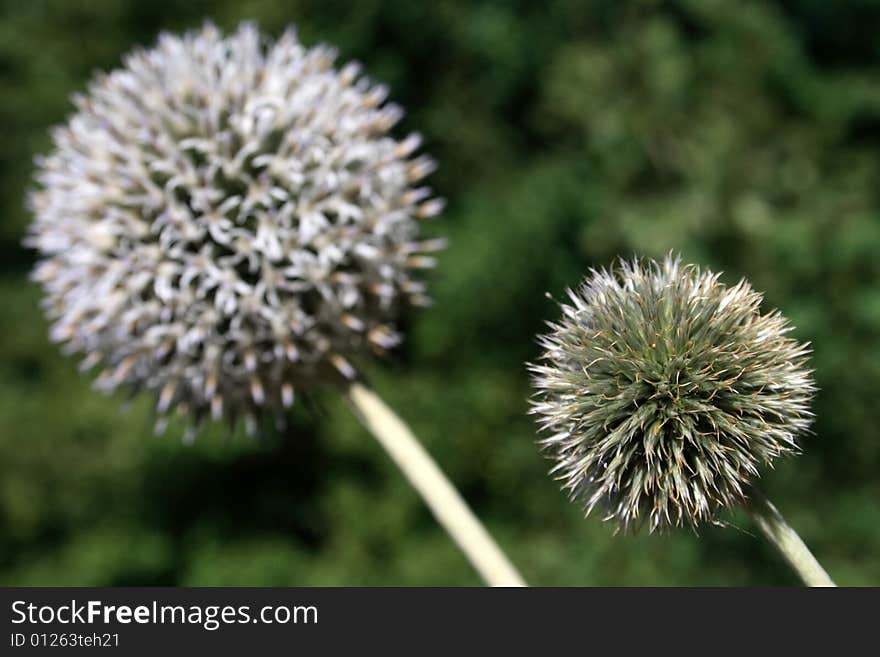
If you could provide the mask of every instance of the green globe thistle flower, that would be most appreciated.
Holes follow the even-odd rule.
[[[556,462],[552,470],[572,498],[583,503],[588,514],[598,507],[624,531],[647,522],[651,531],[679,525],[694,526],[713,517],[719,509],[742,503],[761,466],[770,466],[776,457],[798,452],[797,437],[808,429],[813,415],[808,408],[815,389],[807,362],[809,347],[786,335],[792,329],[780,312],[760,313],[761,296],[744,279],[731,288],[717,281],[720,275],[683,263],[670,255],[661,263],[620,260],[615,269],[592,271],[576,292],[569,290],[570,304],[562,304],[563,316],[539,342],[544,350],[540,364],[529,365],[536,391],[532,403],[540,428],[550,434],[541,442]]]

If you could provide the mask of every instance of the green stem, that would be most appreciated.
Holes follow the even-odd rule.
[[[778,510],[762,492],[754,488],[749,493],[749,499],[745,507],[765,537],[779,552],[789,565],[808,587],[832,587],[836,586],[827,573],[796,532],[785,520]]]
[[[523,579],[428,453],[406,425],[375,393],[360,383],[352,383],[347,392],[347,397],[356,415],[387,452],[423,499],[439,523],[449,534],[489,586],[517,587],[526,585]]]

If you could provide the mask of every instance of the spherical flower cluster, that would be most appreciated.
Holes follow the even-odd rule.
[[[543,362],[530,366],[536,391],[532,409],[548,436],[542,442],[555,461],[553,471],[570,495],[584,504],[587,513],[598,507],[623,530],[648,522],[651,530],[711,520],[718,510],[742,502],[761,465],[770,465],[775,457],[797,452],[796,437],[809,428],[814,387],[807,364],[809,348],[786,335],[791,328],[779,312],[760,313],[761,296],[743,280],[731,288],[719,283],[718,276],[669,256],[662,263],[621,260],[613,270],[592,271],[577,291],[569,291],[570,305],[562,304],[563,316],[540,341]]]
[[[396,141],[389,132],[402,116],[401,107],[384,101],[388,90],[361,77],[357,63],[334,68],[334,50],[323,46],[305,49],[291,29],[273,44],[264,40],[254,25],[246,24],[227,37],[210,24],[185,36],[162,35],[155,48],[129,54],[122,68],[96,78],[85,95],[75,97],[76,113],[53,133],[54,151],[38,161],[37,188],[28,199],[35,216],[27,243],[41,255],[33,277],[43,285],[52,339],[85,356],[84,368],[104,365],[96,384],[102,389],[146,390],[155,395],[160,418],[174,407],[195,418],[244,417],[251,429],[261,408],[280,410],[292,404],[296,391],[357,376],[352,357],[367,351],[382,353],[399,343],[395,320],[404,304],[426,305],[425,289],[414,273],[434,262],[426,253],[443,247],[442,240],[419,240],[420,220],[439,214],[443,203],[418,183],[435,168],[431,158],[413,155],[421,143],[417,134]]]

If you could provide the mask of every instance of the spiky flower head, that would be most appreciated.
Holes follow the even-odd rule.
[[[670,256],[661,263],[620,260],[612,270],[593,270],[562,307],[563,315],[540,340],[543,362],[530,366],[535,388],[532,411],[539,416],[539,426],[549,434],[542,442],[555,461],[553,471],[570,495],[584,504],[587,513],[598,507],[623,530],[647,523],[651,530],[711,520],[719,509],[740,503],[762,466],[769,465],[776,457],[797,452],[797,436],[808,429],[812,415],[808,408],[815,389],[807,363],[809,347],[787,336],[790,327],[780,312],[760,313],[761,296],[744,279],[731,288],[719,282],[719,276]]]
[[[211,24],[183,36],[162,35],[154,49],[133,51],[120,69],[93,79],[87,94],[74,97],[76,112],[53,132],[54,151],[37,161],[39,186],[28,199],[35,216],[27,242],[42,256],[33,276],[44,286],[46,312],[54,322],[50,337],[86,357],[84,367],[105,366],[96,383],[102,389],[146,390],[155,395],[160,415],[175,406],[196,418],[244,417],[252,429],[258,408],[280,409],[293,403],[294,391],[356,376],[351,358],[369,350],[382,353],[399,343],[395,320],[403,304],[425,305],[424,285],[414,278],[414,270],[433,264],[426,252],[442,247],[441,240],[418,241],[420,220],[439,213],[443,204],[418,182],[435,168],[431,158],[413,155],[421,143],[417,134],[397,140],[389,132],[402,115],[401,107],[385,102],[387,89],[362,77],[357,63],[334,68],[335,50],[324,46],[304,48],[291,28],[272,44],[249,23],[225,37]]]

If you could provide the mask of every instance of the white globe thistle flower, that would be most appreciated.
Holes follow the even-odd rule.
[[[28,196],[34,218],[27,241],[41,256],[33,276],[43,286],[52,339],[85,356],[83,368],[103,365],[97,387],[153,393],[160,417],[176,407],[196,420],[243,417],[253,430],[259,409],[279,410],[292,404],[297,391],[357,376],[352,358],[368,350],[383,354],[401,340],[394,323],[402,306],[429,302],[414,271],[434,264],[425,253],[443,247],[442,240],[419,240],[420,220],[438,214],[444,204],[419,182],[435,168],[431,158],[413,155],[421,143],[417,134],[397,141],[389,132],[402,116],[401,108],[385,101],[387,89],[362,77],[357,63],[334,68],[335,50],[325,46],[305,48],[290,29],[275,43],[266,43],[254,25],[246,24],[227,37],[211,24],[180,37],[164,33],[154,48],[130,53],[121,68],[95,78],[86,94],[74,97],[76,112],[53,132],[54,151],[37,161],[38,188]]]
[[[562,305],[563,317],[539,341],[544,350],[541,364],[530,365],[536,390],[532,410],[549,436],[542,441],[556,463],[552,471],[572,497],[583,503],[588,513],[598,506],[621,530],[647,523],[651,530],[710,521],[718,510],[744,501],[762,466],[769,466],[776,457],[797,452],[797,436],[808,429],[813,415],[808,408],[815,389],[807,363],[809,348],[786,335],[791,329],[780,312],[760,313],[761,296],[743,280],[731,288],[719,283],[717,275],[668,256],[662,263],[621,260],[615,269],[592,271],[576,291],[568,291],[571,303]]]

